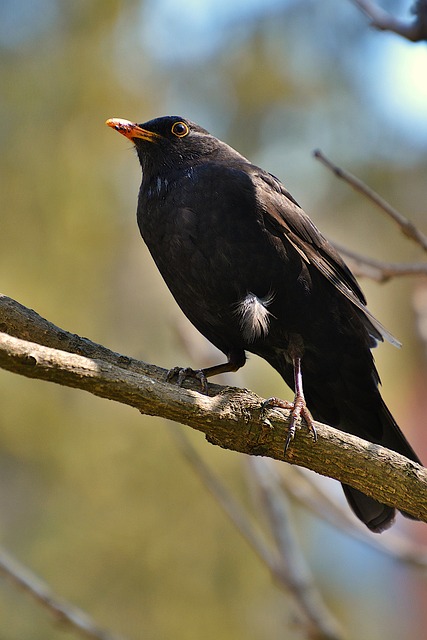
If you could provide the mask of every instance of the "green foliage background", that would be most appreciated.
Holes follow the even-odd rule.
[[[362,252],[391,261],[420,259],[420,253],[376,212],[309,157],[317,146],[375,187],[424,229],[426,149],[385,121],[371,95],[377,79],[370,62],[393,36],[369,33],[365,20],[349,2],[271,2],[220,20],[222,11],[211,10],[211,27],[185,32],[198,3],[132,0],[53,1],[4,0],[0,8],[0,269],[2,290],[60,326],[128,354],[168,367],[191,362],[176,332],[182,318],[139,238],[134,217],[140,170],[129,144],[103,125],[106,118],[116,116],[140,122],[162,114],[178,113],[197,121],[281,178],[326,234]],[[270,639],[302,637],[293,623],[293,602],[277,590],[266,571],[180,457],[164,422],[79,392],[0,373],[0,542],[62,595],[89,612],[102,625],[133,639]],[[356,638],[419,638],[424,587],[402,569],[299,513],[300,536],[322,590],[335,613]],[[412,381],[423,369],[422,351],[415,334],[411,302],[413,282],[395,281],[383,287],[365,282],[371,308],[406,345],[402,352],[383,346],[377,356],[388,402],[401,423],[406,419]],[[9,640],[55,640],[68,635],[26,596],[0,580],[0,636]],[[196,433],[191,439],[225,481],[252,509],[241,456],[213,449]],[[238,381],[264,395],[286,395],[281,380],[262,363],[252,358]],[[204,30],[214,36],[202,46]]]

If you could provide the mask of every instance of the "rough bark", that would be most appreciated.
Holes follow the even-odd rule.
[[[260,410],[262,399],[251,391],[209,384],[209,395],[203,395],[191,381],[182,388],[166,381],[166,371],[158,367],[124,356],[57,327],[25,307],[5,296],[0,297],[0,367],[27,377],[36,378],[87,391],[95,395],[132,406],[142,413],[169,419],[187,425],[204,433],[208,441],[221,447],[252,455],[261,455],[303,466],[346,483],[383,502],[427,521],[427,470],[398,454],[325,425],[316,423],[318,438],[317,444],[304,427],[299,430],[285,457],[283,451],[288,423],[288,414],[281,410],[270,410],[267,421],[263,419]]]

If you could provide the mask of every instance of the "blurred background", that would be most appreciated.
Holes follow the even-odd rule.
[[[413,45],[392,34],[374,32],[350,0],[122,0],[0,0],[0,268],[1,290],[56,324],[118,351],[168,368],[177,365],[204,366],[205,345],[191,357],[181,338],[200,339],[185,323],[139,237],[134,214],[141,170],[129,143],[103,125],[106,118],[120,117],[140,122],[170,113],[194,120],[279,177],[328,237],[371,257],[389,261],[422,261],[422,252],[377,211],[311,157],[315,147],[369,183],[426,233],[427,107],[426,44]],[[81,392],[0,372],[0,543],[51,585],[57,593],[89,612],[99,624],[131,639],[296,639],[304,636],[294,621],[295,603],[276,587],[265,567],[233,527],[183,459],[165,422]],[[298,536],[325,601],[353,640],[424,638],[426,590],[425,577],[357,542],[295,507]],[[371,311],[405,344],[401,351],[384,344],[376,352],[385,399],[422,459],[427,460],[427,439],[422,431],[427,416],[425,347],[420,337],[425,281],[401,278],[383,285],[363,279]],[[67,634],[34,602],[4,579],[0,580],[0,627],[6,640],[57,640]],[[255,513],[242,456],[214,448],[195,432],[190,441],[230,488]],[[264,396],[290,397],[278,375],[254,356],[234,380]],[[426,525],[398,520],[401,534],[422,542]],[[399,16],[409,16],[411,1],[383,1],[382,5]],[[342,499],[337,483],[330,483],[335,501]]]

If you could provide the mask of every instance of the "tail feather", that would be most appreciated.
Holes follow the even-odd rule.
[[[358,490],[342,483],[343,490],[348,503],[355,514],[370,530],[376,533],[380,533],[391,527],[395,520],[396,510],[392,507],[385,505],[362,493]]]
[[[382,401],[381,412],[381,420],[383,428],[383,435],[379,444],[403,455],[413,461],[421,465],[422,463],[402,432],[384,402]]]
[[[394,451],[421,465],[422,463],[400,429],[381,397],[378,387],[378,377],[370,353],[368,358],[347,360],[345,377],[337,379],[336,373],[337,367],[333,362],[328,365],[327,358],[323,358],[320,363],[311,361],[309,366],[303,367],[303,379],[305,395],[308,407],[315,419]],[[393,525],[397,509],[383,504],[347,485],[342,486],[349,505],[355,514],[370,530],[380,533]],[[294,390],[294,376],[292,364],[280,354],[267,352],[259,349],[256,352],[269,362],[281,375],[287,384]],[[402,512],[405,517],[416,519],[409,514]]]

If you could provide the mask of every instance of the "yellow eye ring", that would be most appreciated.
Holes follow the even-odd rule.
[[[180,121],[174,123],[171,129],[171,132],[176,136],[180,138],[185,137],[189,132],[190,131],[188,125],[184,122]]]

